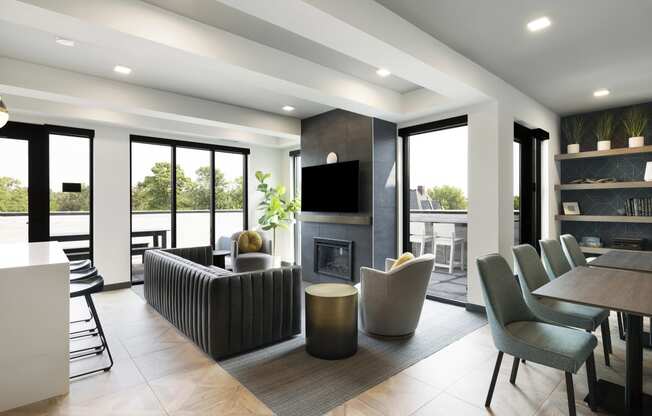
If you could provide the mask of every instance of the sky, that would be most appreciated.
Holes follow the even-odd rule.
[[[50,135],[50,188],[55,191],[61,191],[61,182],[70,182],[89,183],[89,140],[85,138],[55,135]],[[28,141],[0,138],[0,176],[7,176],[19,179],[22,185],[28,185]]]

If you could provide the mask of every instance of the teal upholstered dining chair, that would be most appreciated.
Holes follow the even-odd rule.
[[[530,245],[524,244],[513,247],[513,251],[516,261],[517,272],[524,300],[532,312],[541,319],[560,325],[583,329],[590,332],[594,331],[598,326],[602,326],[602,331],[605,360],[605,365],[610,366],[611,339],[608,324],[609,311],[603,309],[550,299],[540,299],[533,295],[532,292],[549,282],[550,279],[535,249]]]
[[[585,257],[577,241],[573,235],[568,234],[560,235],[560,239],[563,249],[563,251],[568,262],[572,268],[577,267],[584,266],[588,266],[588,263],[594,258],[589,258],[589,260]]]
[[[525,360],[564,371],[568,398],[569,414],[574,416],[576,412],[572,377],[586,362],[589,391],[589,404],[594,410],[596,381],[595,366],[593,351],[597,344],[595,336],[585,332],[545,322],[532,312],[519,292],[519,287],[505,259],[497,254],[491,254],[477,259],[478,266],[488,318],[495,346],[499,351],[486,400],[485,407],[490,406],[497,378],[504,353],[512,355],[514,359],[509,383],[515,384],[520,359]]]

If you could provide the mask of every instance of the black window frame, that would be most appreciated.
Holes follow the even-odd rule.
[[[541,145],[544,140],[549,140],[549,133],[541,129],[531,129],[515,121],[514,126],[514,141],[520,143],[520,153],[519,157],[520,163],[519,194],[520,198],[519,215],[519,244],[531,244],[538,252],[540,248],[538,242],[541,238],[542,233],[541,227],[542,177],[541,179],[542,157]]]
[[[93,225],[94,213],[94,173],[93,164],[95,130],[60,125],[27,123],[11,121],[0,129],[0,136],[20,140],[26,140],[28,144],[28,242],[36,242],[53,241],[50,232],[50,178],[49,137],[51,134],[84,138],[89,139],[89,259],[94,263],[94,229]]]
[[[410,193],[410,154],[409,137],[413,136],[438,131],[461,127],[468,126],[468,115],[462,115],[399,129],[398,134],[402,139],[402,208],[402,240],[403,252],[410,251],[409,240]]]
[[[177,148],[205,150],[210,152],[211,179],[210,202],[210,246],[215,249],[215,170],[215,152],[238,154],[243,155],[243,230],[248,229],[248,209],[249,205],[248,196],[248,169],[250,149],[190,141],[169,139],[132,134],[130,138],[129,158],[130,216],[129,255],[131,265],[132,242],[133,216],[133,207],[132,176],[133,172],[132,145],[137,143],[166,146],[170,147],[172,167],[176,167]],[[177,248],[177,227],[176,220],[177,216],[176,191],[176,168],[171,168],[171,204],[170,209],[171,225],[170,248]]]

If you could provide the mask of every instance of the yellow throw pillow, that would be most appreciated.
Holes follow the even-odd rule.
[[[240,234],[238,241],[238,246],[239,252],[246,253],[253,252],[257,252],[261,250],[262,244],[262,238],[258,232],[254,231],[245,231]]]
[[[397,268],[403,264],[415,258],[413,254],[409,252],[406,252],[401,255],[394,263],[391,267],[390,270],[395,270],[393,269]]]

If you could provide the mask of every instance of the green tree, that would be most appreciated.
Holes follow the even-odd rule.
[[[468,205],[466,197],[461,189],[450,185],[441,185],[427,190],[427,194],[432,200],[437,202],[441,207],[441,209],[448,210],[461,210],[466,209]]]
[[[54,192],[50,191],[50,210],[54,212],[70,212],[89,211],[90,203],[90,189],[87,184],[82,184],[81,192]]]
[[[231,183],[227,192],[227,198],[229,202],[228,209],[243,209],[243,176],[238,177]]]
[[[167,162],[158,162],[151,168],[152,174],[147,176],[133,188],[132,201],[134,210],[169,210],[171,197],[171,164]],[[191,208],[191,203],[187,192],[191,185],[191,179],[187,177],[181,168],[177,165],[176,169],[177,183],[177,207],[180,209],[187,209]]]
[[[27,188],[22,185],[19,179],[8,177],[0,177],[0,212],[28,212],[28,199]]]

